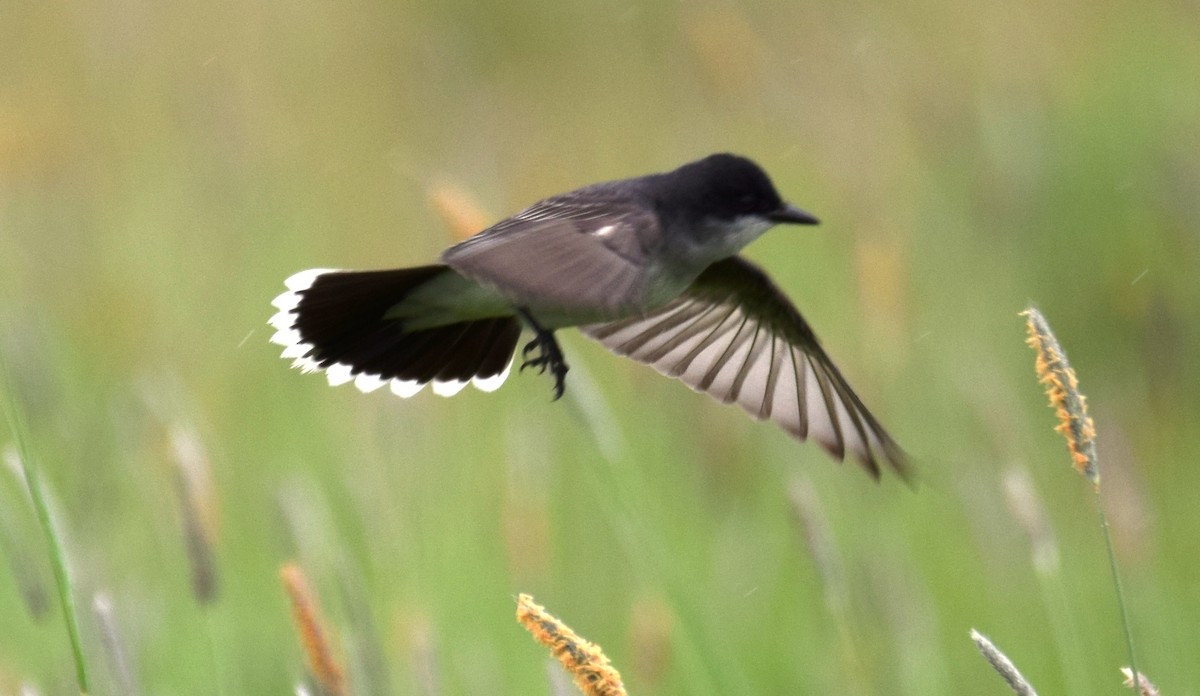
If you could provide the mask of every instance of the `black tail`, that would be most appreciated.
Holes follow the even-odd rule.
[[[419,330],[406,330],[404,320],[385,316],[411,292],[443,273],[455,273],[445,266],[437,265],[404,269],[373,271],[336,271],[316,269],[299,273],[286,280],[289,291],[277,297],[273,303],[280,311],[269,321],[278,331],[270,340],[285,347],[282,357],[295,359],[294,365],[308,371],[325,370],[331,385],[353,380],[362,391],[370,391],[390,382],[392,392],[408,397],[432,381],[435,392],[445,395],[455,393],[469,382],[490,392],[506,378],[521,328],[517,319],[511,316],[468,321]]]

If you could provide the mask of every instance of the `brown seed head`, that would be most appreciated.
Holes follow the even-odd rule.
[[[294,563],[287,563],[280,568],[280,577],[292,603],[294,622],[305,653],[311,675],[319,682],[326,692],[335,696],[344,696],[347,692],[344,670],[330,648],[330,641],[313,592],[302,570]]]

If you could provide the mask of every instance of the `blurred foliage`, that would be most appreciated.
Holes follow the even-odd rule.
[[[304,677],[304,658],[277,573],[291,559],[303,566],[338,635],[352,693],[547,693],[543,654],[512,619],[516,594],[531,592],[605,647],[633,694],[1006,693],[967,638],[972,626],[992,636],[1044,694],[1113,692],[1126,657],[1089,489],[1074,474],[1036,382],[1017,313],[1032,299],[1049,316],[1071,356],[1096,417],[1101,468],[1143,671],[1168,693],[1192,693],[1200,681],[1200,562],[1196,561],[1200,388],[1200,54],[1198,6],[1178,0],[1087,2],[608,3],[450,2],[153,3],[149,1],[3,4],[0,8],[0,340],[65,539],[82,608],[103,596],[143,693],[285,693]],[[918,460],[923,482],[913,491],[891,477],[876,485],[859,471],[564,331],[571,370],[567,399],[551,404],[549,379],[516,375],[499,393],[405,400],[333,388],[278,361],[265,323],[284,276],[309,266],[371,267],[425,264],[453,239],[443,220],[447,190],[499,218],[543,196],[594,181],[656,171],[724,149],[760,160],[786,197],[821,217],[820,228],[773,231],[749,249],[796,301],[865,400]],[[29,681],[43,693],[71,693],[71,658],[56,610],[26,602],[49,577],[16,480],[2,477],[0,692]],[[1031,562],[1029,537],[1005,502],[1004,478],[1023,471],[1043,501],[1062,561],[1049,572]],[[102,694],[117,689],[96,616],[82,616]],[[197,600],[189,547],[211,537],[213,595]],[[209,468],[202,496],[188,491],[196,461]]]

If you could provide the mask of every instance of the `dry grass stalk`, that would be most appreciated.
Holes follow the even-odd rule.
[[[490,219],[472,196],[462,189],[450,183],[439,183],[428,188],[427,195],[428,201],[455,240],[463,240],[486,228]]]
[[[294,563],[288,563],[281,566],[280,577],[291,600],[296,629],[305,653],[310,673],[327,693],[339,696],[347,694],[346,681],[343,667],[332,652],[327,632],[314,594],[302,570]]]
[[[1098,488],[1100,480],[1097,461],[1095,442],[1096,433],[1093,421],[1088,414],[1086,399],[1078,390],[1078,380],[1062,348],[1043,315],[1032,305],[1020,314],[1026,318],[1028,335],[1027,343],[1037,352],[1035,367],[1039,380],[1044,386],[1051,405],[1055,410],[1059,420],[1056,430],[1064,435],[1076,469]]]
[[[1014,691],[1019,696],[1037,696],[1036,692],[1007,656],[1003,653],[987,638],[973,628],[970,633],[971,638],[976,644],[981,653],[989,663]]]
[[[807,478],[797,475],[790,481],[787,493],[796,520],[822,582],[827,608],[836,613],[844,611],[848,604],[848,591],[845,579],[845,571],[823,509],[818,496]]]
[[[1134,673],[1132,669],[1128,667],[1122,667],[1121,671],[1125,678],[1123,685],[1131,689],[1135,689],[1139,692],[1139,696],[1159,696],[1160,693],[1156,686],[1149,681],[1144,673],[1139,672],[1137,675],[1137,686],[1135,686],[1134,679]]]
[[[742,96],[763,80],[765,68],[770,62],[761,39],[745,16],[732,7],[714,6],[696,12],[685,28],[688,45],[705,86],[717,97],[732,99]]]
[[[627,696],[619,674],[606,657],[600,647],[585,640],[556,618],[548,613],[527,594],[521,594],[518,598],[517,619],[534,637],[539,643],[551,649],[552,653],[573,677],[577,687],[587,696]]]
[[[1060,566],[1059,548],[1044,503],[1038,495],[1027,470],[1017,467],[1013,467],[1004,473],[1003,482],[1006,502],[1010,511],[1030,540],[1034,568],[1041,575],[1046,576],[1058,574]]]
[[[425,696],[437,696],[444,693],[439,677],[440,671],[434,628],[427,616],[418,614],[400,620],[399,628],[404,635],[407,645],[406,656],[412,667],[417,688],[415,693]]]
[[[218,528],[216,495],[208,459],[199,438],[193,430],[176,426],[170,433],[170,445],[176,469],[175,481],[181,509],[184,538],[190,567],[193,592],[199,602],[206,604],[215,599],[218,591],[218,576],[215,551]]]
[[[638,684],[648,691],[660,691],[660,685],[667,674],[673,653],[674,618],[668,605],[660,597],[647,595],[634,602],[630,613],[629,636],[633,650],[632,667]]]
[[[134,673],[126,646],[119,631],[113,609],[111,598],[105,593],[96,593],[93,598],[93,609],[99,627],[104,648],[115,683],[121,693],[127,696],[135,696],[140,693],[134,678]]]

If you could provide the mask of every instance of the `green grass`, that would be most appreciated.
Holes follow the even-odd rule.
[[[55,587],[65,630],[74,660],[76,682],[80,692],[86,694],[89,689],[88,669],[80,634],[78,614],[66,557],[60,533],[50,507],[40,468],[27,443],[28,434],[23,413],[8,382],[7,367],[0,353],[0,377],[5,378],[6,398],[2,405],[9,434],[14,442],[14,477],[19,488],[22,482],[28,493],[28,501],[41,529],[46,555],[53,574]],[[26,601],[31,614],[35,616],[41,613],[41,608],[28,603],[28,595]],[[23,571],[13,563],[14,579],[22,580]],[[10,532],[5,538],[15,542]]]
[[[305,673],[278,567],[295,558],[313,583],[359,693],[548,693],[543,653],[514,620],[515,596],[526,591],[607,652],[633,694],[1007,693],[966,636],[972,626],[995,640],[1042,694],[1117,693],[1126,649],[1092,497],[1073,472],[1033,375],[1018,313],[1032,299],[1049,315],[1083,382],[1097,423],[1106,503],[1141,669],[1166,693],[1186,693],[1200,682],[1200,586],[1195,582],[1200,398],[1200,245],[1199,49],[1189,8],[1122,1],[1108,5],[1021,2],[991,7],[944,3],[567,5],[450,3],[317,5],[15,5],[0,11],[0,340],[61,530],[79,607],[107,594],[141,693],[286,693]],[[565,399],[551,404],[549,379],[520,374],[496,393],[394,400],[291,372],[268,341],[270,302],[291,272],[312,266],[371,267],[427,263],[450,241],[425,197],[430,186],[452,180],[498,218],[542,196],[593,181],[658,170],[722,149],[760,160],[788,199],[820,216],[820,228],[772,231],[748,250],[795,300],[860,395],[918,461],[920,486],[868,476],[575,335],[562,336],[572,368]],[[0,693],[30,681],[46,694],[74,692],[74,664],[59,615],[29,610],[28,582],[53,583],[44,565],[21,579],[9,569],[44,559],[43,541],[10,477],[4,477],[0,587]],[[194,597],[171,432],[195,432],[212,476],[217,594],[207,605]],[[1004,502],[1003,477],[1013,466],[1028,470],[1060,552],[1057,574],[1047,579],[1033,567],[1028,537]],[[846,599],[831,611],[821,568],[796,522],[788,492],[797,476],[818,500]],[[94,693],[117,692],[100,627],[86,610],[79,618]]]

